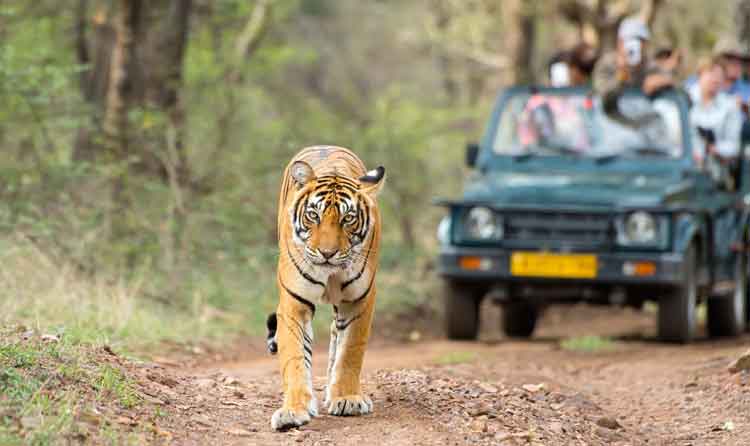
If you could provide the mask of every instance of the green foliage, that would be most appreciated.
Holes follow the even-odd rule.
[[[140,427],[128,427],[116,423],[116,416],[126,409],[134,409],[145,414],[152,413],[156,418],[165,417],[165,409],[157,409],[143,404],[134,381],[112,356],[88,345],[79,343],[66,336],[59,337],[45,336],[24,327],[0,328],[0,445],[51,445],[80,443],[93,444],[142,444],[152,433]]]
[[[71,431],[73,407],[76,403],[76,393],[64,391],[54,395],[47,390],[58,386],[58,378],[52,364],[58,364],[65,361],[74,366],[76,360],[71,360],[70,356],[74,349],[68,344],[51,343],[46,345],[28,344],[21,342],[8,342],[6,333],[0,333],[0,401],[0,444],[24,444],[37,445],[56,444],[60,436]]]
[[[129,109],[131,154],[75,158],[77,137],[100,117],[81,92],[80,71],[89,68],[78,64],[75,31],[78,24],[74,6],[49,0],[34,2],[11,0],[0,6],[0,195],[0,324],[16,320],[35,327],[57,327],[73,339],[148,344],[164,339],[202,338],[240,333],[260,334],[266,314],[275,309],[276,210],[281,171],[296,151],[313,144],[335,144],[353,148],[369,166],[385,165],[388,179],[380,201],[384,218],[378,304],[381,311],[404,311],[433,301],[435,229],[443,210],[429,205],[432,197],[455,195],[463,178],[463,147],[466,140],[475,140],[502,77],[459,49],[491,49],[503,42],[503,19],[490,15],[497,9],[471,9],[459,2],[450,2],[450,23],[441,31],[432,29],[440,20],[432,2],[349,2],[330,0],[275,0],[260,45],[237,61],[236,42],[258,3],[239,0],[220,0],[194,7],[181,74],[180,103],[184,111],[184,126],[156,101],[142,100]],[[660,16],[655,34],[676,35],[683,44],[704,48],[716,39],[711,34],[723,28],[717,14],[710,14],[711,29],[691,38],[675,32],[675,15]],[[96,24],[113,18],[112,1],[92,0],[84,18],[92,60],[98,57]],[[184,183],[156,174],[170,166],[177,130],[185,131],[182,139],[189,177]],[[535,64],[539,66],[561,34],[574,34],[569,23],[546,27]],[[544,15],[555,11],[553,6],[545,5]],[[317,326],[327,325],[322,313]],[[101,134],[92,139],[101,146]]]
[[[597,336],[583,336],[564,339],[559,343],[562,349],[575,352],[592,353],[596,353],[612,351],[616,348],[616,344],[610,338]]]
[[[106,399],[114,397],[118,401],[121,406],[128,409],[134,407],[138,402],[138,398],[136,393],[133,388],[134,384],[117,369],[110,365],[104,365],[99,368],[97,379],[93,382],[97,390],[99,399]]]
[[[454,365],[472,362],[477,359],[477,355],[475,352],[459,351],[451,352],[445,353],[439,356],[435,359],[435,363],[441,365]]]

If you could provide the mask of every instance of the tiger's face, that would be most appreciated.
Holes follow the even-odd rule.
[[[298,188],[293,204],[290,210],[294,239],[297,244],[304,245],[304,255],[307,261],[317,266],[345,268],[358,259],[364,248],[364,243],[373,225],[371,208],[375,205],[374,197],[382,185],[385,171],[381,166],[356,180],[347,177],[330,175],[315,177],[313,170],[307,163],[299,161],[292,165],[291,174]]]

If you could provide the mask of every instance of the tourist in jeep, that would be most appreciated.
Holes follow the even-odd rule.
[[[709,59],[700,62],[698,72],[698,81],[688,90],[693,104],[690,114],[691,123],[698,131],[704,143],[702,149],[695,153],[696,158],[701,161],[707,156],[713,156],[724,163],[738,156],[741,130],[742,126],[742,115],[735,99],[730,95],[724,92],[722,88],[726,81],[726,68],[718,59]]]
[[[585,87],[591,85],[592,75],[596,61],[596,57],[595,50],[589,45],[585,43],[581,43],[568,50],[558,52],[551,57],[548,63],[548,71],[551,87]]]
[[[750,99],[750,83],[743,78],[744,72],[744,64],[750,57],[750,52],[746,49],[733,37],[726,37],[719,40],[714,49],[714,53],[719,57],[721,62],[725,69],[725,78],[722,86],[722,90],[730,95],[735,97],[740,104],[746,104]]]
[[[646,24],[638,17],[629,17],[622,21],[618,29],[618,34],[616,50],[603,55],[596,65],[593,75],[594,87],[602,97],[603,111],[612,119],[626,126],[633,128],[638,128],[648,124],[647,120],[635,120],[620,110],[619,101],[625,89],[634,88],[641,89],[646,95],[650,96],[661,90],[675,86],[676,71],[679,60],[678,51],[667,61],[658,65],[651,62],[647,57],[650,38],[650,32]]]

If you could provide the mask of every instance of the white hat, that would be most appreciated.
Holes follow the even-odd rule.
[[[635,38],[646,40],[650,40],[650,32],[643,20],[635,16],[631,16],[623,20],[619,26],[618,31],[618,39],[625,40]]]

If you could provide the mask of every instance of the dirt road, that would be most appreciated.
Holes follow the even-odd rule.
[[[257,445],[297,444],[314,445],[471,445],[475,444],[524,445],[750,445],[750,374],[728,374],[726,365],[750,345],[750,337],[728,341],[702,341],[690,346],[663,345],[651,339],[652,316],[625,310],[599,310],[587,308],[553,312],[545,317],[537,337],[529,342],[503,340],[496,328],[484,329],[481,343],[463,343],[438,340],[395,345],[374,345],[366,354],[365,387],[375,403],[375,414],[357,418],[319,417],[301,429],[283,433],[271,432],[269,418],[281,401],[275,358],[251,355],[240,361],[210,364],[186,371],[171,367],[151,369],[149,375],[155,390],[164,392],[174,410],[160,424],[174,444]],[[610,335],[615,341],[594,352],[571,351],[560,347],[561,336]],[[321,394],[325,380],[325,345],[321,340],[314,356],[315,388]]]

